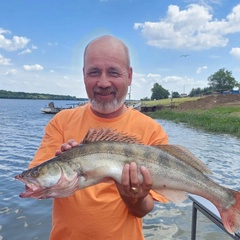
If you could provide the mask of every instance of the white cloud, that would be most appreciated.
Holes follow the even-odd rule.
[[[27,71],[39,71],[43,70],[43,67],[41,65],[37,64],[33,65],[23,65],[24,70]]]
[[[0,82],[0,88],[7,90],[14,91],[34,92],[43,93],[48,93],[64,95],[68,95],[82,97],[87,97],[86,92],[84,87],[83,79],[79,79],[79,76],[73,75],[68,76],[71,80],[71,84],[63,78],[63,74],[56,71],[53,75],[49,76],[49,71],[34,72],[34,71],[30,72],[26,71],[23,67],[18,68],[17,64],[12,70],[8,69],[4,72],[2,68],[0,68],[1,79]],[[49,81],[49,77],[51,77],[51,81]]]
[[[11,65],[10,61],[11,63],[11,59],[7,58],[6,58],[2,55],[0,53],[0,65],[5,65],[3,66]]]
[[[12,33],[8,30],[1,28],[0,29],[0,35],[5,34],[10,34]]]
[[[147,78],[152,79],[156,79],[157,77],[157,79],[161,77],[161,76],[162,75],[158,74],[149,73],[148,75],[147,73]]]
[[[202,5],[210,9],[212,9],[212,6],[210,5],[215,4],[221,4],[222,2],[222,0],[185,0],[185,2],[193,4],[191,3],[195,3],[199,5]]]
[[[207,70],[209,68],[206,66],[202,66],[198,68],[197,67],[196,73],[199,74],[204,70]]]
[[[28,48],[22,51],[23,52],[18,53],[18,55],[22,55],[32,53],[32,50]]]
[[[199,80],[184,76],[177,76],[173,75],[165,76],[161,76],[160,74],[150,73],[147,74],[137,73],[134,72],[133,76],[133,80],[131,90],[131,98],[134,99],[139,99],[147,97],[151,97],[152,92],[151,91],[152,86],[153,88],[154,83],[158,83],[165,89],[169,91],[169,93],[173,92],[184,93],[189,93],[192,89],[193,88],[198,88],[198,87],[202,88],[207,87],[207,82],[204,80]]]
[[[17,70],[15,69],[9,69],[7,72],[6,71],[4,75],[7,76],[15,76],[17,74]]]
[[[34,50],[38,49],[38,47],[34,45],[32,45],[32,49]]]
[[[59,44],[56,42],[48,42],[48,46],[57,46]]]
[[[25,37],[14,36],[11,38],[6,38],[5,35],[8,34],[8,35],[12,33],[8,30],[7,30],[0,28],[0,50],[1,48],[7,51],[15,51],[19,49],[22,49],[26,47],[30,40],[31,39],[29,39]]]
[[[39,49],[36,47],[38,46],[32,45],[31,49],[29,48],[26,49],[19,53],[18,54],[18,55],[22,55],[32,53],[32,49],[33,50]]]
[[[240,48],[236,47],[238,48],[232,48],[230,52],[231,55],[235,57],[240,58]]]
[[[142,36],[147,39],[148,45],[154,46],[159,48],[180,49],[191,49],[195,50],[204,49],[208,49],[212,47],[222,47],[227,45],[228,41],[227,34],[240,32],[240,4],[234,7],[231,13],[227,15],[225,19],[220,20],[214,19],[208,7],[197,5],[199,4],[191,4],[184,10],[180,10],[178,6],[174,5],[169,5],[166,17],[158,22],[154,22],[134,23],[134,29],[138,30],[140,29]]]

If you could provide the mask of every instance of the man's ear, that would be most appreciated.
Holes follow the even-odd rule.
[[[83,74],[84,82],[85,84],[85,68],[83,66],[82,70]]]
[[[128,86],[130,86],[132,82],[132,73],[133,75],[132,71],[133,71],[132,67],[129,67],[128,75],[128,79],[129,83],[128,81]]]

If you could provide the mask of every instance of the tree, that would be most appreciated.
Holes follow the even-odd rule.
[[[172,98],[181,98],[181,95],[177,92],[172,92]]]
[[[168,90],[164,89],[162,86],[157,83],[154,83],[154,85],[152,89],[150,90],[152,91],[151,100],[157,99],[156,100],[160,99],[164,99],[168,98],[170,94]]]
[[[147,97],[140,99],[142,101],[149,101],[151,100]]]
[[[224,69],[223,67],[222,69],[220,69],[209,77],[208,78],[208,83],[212,88],[215,91],[220,91],[230,90],[235,86],[238,84],[238,83],[232,75],[232,72]]]

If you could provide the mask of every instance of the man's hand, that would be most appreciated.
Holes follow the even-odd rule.
[[[60,150],[57,150],[55,154],[55,156],[57,156],[61,154],[61,153],[66,151],[72,148],[77,146],[79,144],[75,141],[77,140],[71,139],[66,143],[62,144]]]
[[[152,178],[150,173],[147,168],[143,167],[140,168],[141,173],[143,177],[143,180],[141,184],[138,177],[138,172],[136,163],[133,162],[133,163],[125,165],[122,172],[122,184],[116,183],[117,187],[122,198],[129,210],[132,214],[138,217],[142,217],[144,216],[152,210],[154,206],[154,203],[152,198],[149,194],[149,192],[152,186]]]

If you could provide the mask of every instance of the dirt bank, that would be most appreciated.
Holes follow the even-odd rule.
[[[195,101],[184,102],[178,106],[177,110],[182,111],[184,111],[194,109],[206,109],[204,110],[210,109],[217,106],[240,106],[240,94],[219,94],[217,95],[213,95],[205,97],[203,97]]]

